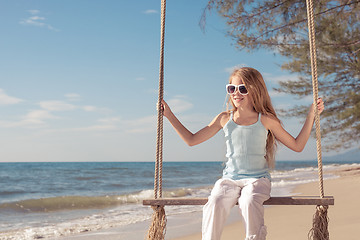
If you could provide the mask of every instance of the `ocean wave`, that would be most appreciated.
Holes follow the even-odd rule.
[[[15,195],[25,193],[25,191],[21,190],[15,190],[13,191],[0,191],[0,196],[5,197],[3,196]]]
[[[73,235],[75,233],[85,232],[132,224],[150,219],[153,211],[150,207],[141,205],[142,199],[153,198],[153,190],[146,190],[123,194],[99,196],[63,196],[32,199],[10,202],[6,202],[0,205],[0,212],[6,213],[3,218],[4,220],[0,225],[0,239],[13,240],[23,240],[40,238],[47,239],[56,237]],[[273,182],[272,196],[279,196],[292,194],[290,189],[295,185],[317,180],[317,167],[305,167],[288,170],[276,170],[272,172]],[[214,184],[206,186],[198,187],[189,184],[189,187],[179,188],[163,189],[163,197],[208,197]],[[182,214],[187,214],[191,212],[201,212],[203,206],[167,206],[167,214],[170,218],[175,215]],[[335,176],[329,174],[334,170],[339,170],[340,168],[338,164],[324,166],[324,177],[326,178]],[[351,167],[358,166],[353,164],[345,165],[341,164],[341,167],[347,166]],[[16,211],[24,214],[12,214]]]
[[[14,226],[9,226],[0,232],[0,240],[22,240],[45,239],[51,239],[60,237],[69,236],[79,233],[89,232],[114,227],[118,227],[145,221],[151,218],[152,209],[148,207],[143,207],[131,205],[123,205],[122,207],[90,214],[86,216],[75,216],[70,212],[69,218],[65,221],[52,222],[51,224],[38,222],[27,223],[25,227],[20,225],[16,227]],[[45,214],[40,214],[40,216],[47,218]]]
[[[149,198],[153,198],[153,190],[144,190],[139,192],[129,194],[119,195],[95,196],[63,196],[34,199],[30,199],[0,204],[0,211],[12,211],[24,213],[45,212],[50,212],[70,210],[93,209],[104,209],[126,204],[138,204],[142,202],[142,200]],[[180,188],[179,189],[167,190],[163,192],[163,197],[172,197],[172,198],[193,196],[201,193],[202,189]]]
[[[153,190],[144,190],[136,192],[119,195],[91,196],[58,196],[43,198],[19,200],[20,201],[6,202],[0,204],[0,212],[9,212],[13,211],[22,213],[51,212],[71,210],[101,209],[114,207],[127,204],[141,204],[142,200],[149,198],[153,198]],[[291,187],[295,185],[316,181],[318,180],[317,167],[307,167],[303,168],[296,168],[292,170],[287,170],[283,171],[275,170],[271,173],[272,177],[272,184],[273,188],[282,187]],[[205,197],[209,196],[212,186],[213,185],[194,188],[184,188],[164,189],[162,197],[168,198],[195,197]],[[324,176],[325,179],[334,178],[334,175],[325,173],[339,168],[339,164],[332,164],[323,167],[325,171]],[[3,191],[1,194],[6,195],[16,194],[16,191],[8,192]],[[341,166],[343,167],[350,166],[348,167],[360,166],[359,164],[346,164]]]

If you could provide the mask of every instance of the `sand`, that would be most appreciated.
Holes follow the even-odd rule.
[[[324,189],[325,195],[332,195],[335,199],[335,205],[329,207],[328,214],[330,219],[329,226],[330,239],[338,240],[356,240],[360,239],[360,203],[360,193],[359,189],[360,183],[360,167],[341,167],[334,173],[340,177],[335,179],[331,179],[324,181]],[[312,219],[315,212],[315,206],[267,206],[265,210],[265,223],[268,229],[267,240],[306,240],[312,225]],[[194,213],[186,216],[168,216],[167,240],[201,240],[201,213]],[[143,239],[150,222],[143,222],[126,227],[109,229],[100,231],[80,234],[69,237],[57,238],[63,240],[81,240],[85,239],[90,240],[139,240]],[[240,240],[245,238],[244,228],[236,209],[234,208],[232,213],[222,235],[222,240]],[[318,196],[319,192],[318,182],[299,185],[294,191],[294,194]]]
[[[328,214],[330,220],[329,225],[329,229],[330,239],[339,240],[345,239],[348,240],[360,240],[360,190],[360,168],[353,168],[349,167],[338,171],[339,178],[324,181],[324,189],[325,195],[332,195],[335,199],[335,205],[329,207]],[[312,225],[312,218],[315,211],[315,206],[272,206],[265,209],[265,223],[268,229],[268,233],[267,240],[278,240],[282,239],[301,240],[307,239],[308,233]],[[221,240],[240,239],[244,239],[245,234],[241,222],[236,222],[225,227]],[[318,182],[301,185],[293,191],[302,195],[319,195]],[[176,238],[176,240],[201,240],[201,233],[185,236],[187,237]]]

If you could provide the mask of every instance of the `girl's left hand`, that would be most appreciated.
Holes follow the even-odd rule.
[[[324,108],[324,103],[322,99],[323,98],[318,98],[317,103],[317,107],[319,115],[320,114],[323,112]]]

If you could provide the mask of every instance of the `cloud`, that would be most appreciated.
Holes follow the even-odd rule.
[[[110,130],[112,131],[117,129],[117,127],[112,125],[93,125],[91,126],[79,128],[73,128],[68,130],[71,131],[77,131],[81,132],[96,131],[110,131]]]
[[[159,12],[157,10],[151,9],[147,9],[149,10],[145,10],[144,13],[147,14],[156,14]]]
[[[110,110],[106,108],[99,108],[95,106],[89,105],[82,106],[78,105],[71,104],[63,101],[54,100],[50,100],[48,101],[43,101],[39,103],[40,107],[43,109],[50,111],[58,111],[56,112],[63,111],[72,111],[77,109],[81,109],[87,112],[96,112],[94,111],[101,112],[109,112]]]
[[[39,16],[40,12],[39,10],[28,10],[28,12],[32,15],[25,19],[22,19],[19,23],[23,25],[39,27],[44,27],[50,30],[56,31],[60,31],[44,21],[47,19],[44,17]]]
[[[25,24],[31,25],[38,26],[42,27],[46,25],[44,24],[46,23],[40,22],[46,19],[43,17],[36,16],[32,16],[28,18],[20,22],[20,23]]]
[[[85,111],[89,112],[93,112],[97,110],[97,107],[88,105],[87,106],[83,106],[82,109]]]
[[[24,100],[14,97],[10,97],[12,96],[7,95],[3,89],[0,89],[0,105],[10,105],[19,103],[23,101]]]
[[[54,119],[59,118],[53,115],[49,112],[45,110],[32,110],[34,111],[30,111],[24,118],[23,122],[30,123],[41,124],[46,123],[42,120],[50,119]]]
[[[129,121],[124,122],[126,131],[130,133],[146,133],[150,132],[155,131],[156,127],[157,119],[156,115],[151,115],[153,116],[147,116],[136,119]]]
[[[43,101],[39,103],[40,107],[43,109],[50,111],[70,111],[78,109],[81,109],[87,112],[96,112],[94,111],[101,112],[110,112],[110,110],[106,108],[99,108],[95,106],[90,105],[86,105],[84,106],[71,104],[64,101],[54,100],[51,100],[47,101]],[[76,94],[66,94],[65,97],[70,101],[76,101],[80,99],[80,95]]]
[[[98,119],[96,124],[82,127],[74,128],[58,129],[54,129],[50,131],[54,132],[67,132],[76,131],[80,132],[103,131],[113,131],[118,130],[127,133],[133,133],[140,134],[144,133],[155,132],[157,118],[154,114],[153,116],[147,116],[131,120],[123,120],[119,117],[115,117],[103,118]]]
[[[70,93],[63,95],[70,101],[78,101],[82,98],[81,97],[79,94],[75,93]]]
[[[40,11],[38,10],[28,10],[29,13],[33,15],[36,15],[40,13]]]
[[[50,131],[52,127],[48,120],[53,119],[62,119],[61,113],[67,114],[67,112],[73,111],[74,116],[78,117],[78,111],[95,112],[101,115],[105,114],[108,115],[112,113],[112,110],[107,108],[100,108],[95,106],[74,104],[70,101],[75,101],[80,100],[80,95],[75,93],[69,93],[64,95],[67,99],[63,100],[46,100],[36,103],[37,108],[28,111],[22,116],[18,116],[14,117],[10,116],[3,116],[4,120],[0,119],[0,127],[11,128],[15,127],[34,128],[42,128],[46,127]],[[90,127],[71,128],[57,129],[61,131],[81,130],[82,131],[115,129],[122,125],[114,123],[119,120],[116,118],[112,118],[110,119],[100,119],[96,124],[89,122]],[[7,105],[19,103],[24,100],[9,96],[0,88],[0,105]],[[91,119],[97,114],[93,114],[87,117]]]
[[[46,110],[53,111],[70,111],[75,109],[78,108],[74,105],[61,101],[51,100],[53,101],[43,101],[39,103],[40,107]]]
[[[121,126],[122,125],[121,118],[117,117],[114,117],[110,118],[105,118],[99,119],[97,120],[98,124],[82,127],[72,128],[56,129],[48,130],[48,132],[75,132],[73,131],[80,132],[84,132],[103,131],[110,131],[119,130],[119,126]]]
[[[140,134],[152,132],[156,131],[157,116],[153,115],[130,120],[123,120],[122,118],[118,117],[101,118],[97,120],[97,124],[82,127],[78,128],[73,128],[58,130],[52,130],[55,131],[77,131],[81,132],[100,131],[113,131],[118,130],[127,133],[136,134]]]
[[[45,126],[46,122],[45,120],[50,119],[57,119],[58,117],[53,115],[49,112],[45,110],[34,110],[30,111],[18,121],[0,121],[0,125],[3,127],[9,128],[14,127],[22,127],[33,128],[37,128]]]
[[[109,125],[109,124],[114,125],[112,124],[119,123],[121,120],[121,118],[117,117],[113,117],[111,118],[107,118],[99,119],[98,122],[102,122],[101,123]]]
[[[171,99],[167,101],[167,102],[171,108],[174,113],[179,113],[184,112],[192,108],[193,106],[194,105],[185,99],[188,97],[179,95]]]

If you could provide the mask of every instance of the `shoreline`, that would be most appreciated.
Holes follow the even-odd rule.
[[[350,187],[360,185],[360,167],[346,167],[332,172],[340,177],[333,179],[324,180],[324,187],[325,195],[332,195],[335,199],[335,206],[329,206],[328,212],[329,222],[329,231],[330,239],[340,239],[355,240],[359,239],[360,233],[357,231],[360,225],[360,218],[358,215],[360,212],[360,207],[357,202],[360,196],[360,191],[355,191]],[[275,240],[284,239],[301,240],[308,239],[308,233],[312,226],[312,218],[316,210],[315,206],[272,206],[265,209],[265,221],[268,231],[267,240]],[[229,240],[234,239],[234,236],[239,236],[238,239],[245,239],[245,234],[241,221],[226,225],[221,240]],[[310,195],[319,196],[318,181],[297,186],[294,190],[294,194],[302,196]],[[197,240],[201,239],[200,230],[198,233],[172,239],[175,240]]]
[[[360,239],[356,230],[360,225],[360,218],[358,215],[360,208],[356,200],[360,198],[360,192],[354,190],[349,186],[355,186],[360,184],[360,167],[356,166],[340,166],[339,169],[325,172],[328,174],[336,174],[337,178],[329,179],[324,181],[324,187],[325,195],[330,195],[335,197],[335,206],[329,206],[328,214],[329,220],[329,233],[331,239],[340,239],[355,240]],[[265,211],[265,223],[268,230],[267,240],[274,240],[285,239],[300,240],[307,239],[308,233],[312,226],[312,219],[316,209],[313,205],[307,206],[266,206]],[[107,229],[76,234],[75,235],[53,238],[51,240],[140,240],[144,239],[150,224],[150,220],[145,221],[121,227],[115,227]],[[193,212],[188,214],[167,215],[167,230],[165,239],[170,240],[197,240],[201,239],[201,228],[202,212]],[[221,240],[233,240],[235,235],[238,239],[244,239],[245,235],[244,228],[236,207],[234,207],[227,222]],[[307,196],[305,195],[318,196],[319,192],[318,182],[312,182],[299,185],[294,188],[292,195]],[[170,207],[168,205],[165,210]]]

